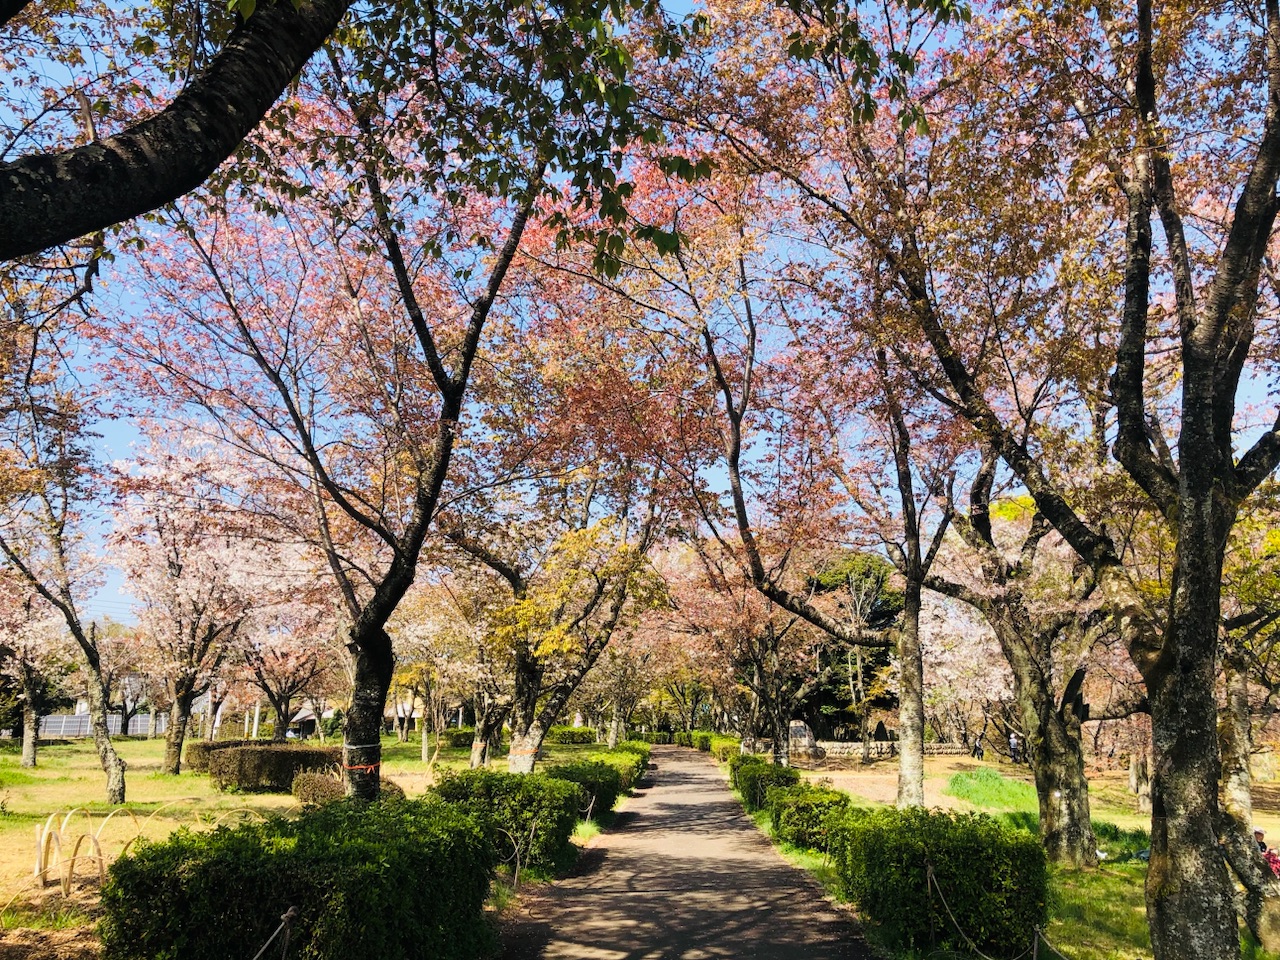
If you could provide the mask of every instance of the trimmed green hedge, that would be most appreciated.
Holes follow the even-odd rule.
[[[710,753],[712,745],[712,738],[710,734],[706,733],[699,733],[694,735],[693,741],[693,745],[698,751]]]
[[[586,744],[595,744],[597,740],[597,735],[594,728],[584,727],[565,727],[552,727],[548,732],[545,738],[546,742],[563,745]]]
[[[540,774],[518,774],[478,769],[451,774],[431,788],[440,798],[476,816],[485,823],[495,847],[519,862],[520,869],[552,871],[571,862],[574,852],[570,839],[587,798],[584,790],[578,784]]]
[[[739,776],[741,771],[748,766],[767,764],[771,762],[761,755],[753,754],[739,754],[729,757],[728,762],[730,786],[734,789],[739,789]]]
[[[596,817],[613,809],[619,796],[624,792],[623,776],[618,767],[602,760],[593,758],[548,767],[543,770],[546,776],[579,784],[586,794],[586,805],[582,812],[584,818]]]
[[[214,751],[209,755],[209,772],[213,785],[219,790],[231,789],[248,792],[272,792],[289,793],[295,778],[301,772],[324,771],[342,762],[342,747],[313,747],[284,744],[252,744]]]
[[[765,809],[769,791],[773,788],[785,788],[794,786],[800,782],[800,773],[793,768],[774,765],[771,762],[741,765],[737,772],[737,788],[742,798],[744,808],[749,812]]]
[[[212,752],[260,743],[260,741],[246,740],[217,740],[213,741],[196,739],[187,741],[184,751],[184,766],[188,772],[197,773],[209,773],[209,758]]]
[[[635,786],[643,776],[649,765],[651,754],[651,745],[643,742],[630,740],[620,742],[612,752],[615,756],[628,754],[636,758],[632,764],[634,772],[631,782],[627,785],[629,789]]]
[[[445,732],[444,736],[447,743],[450,747],[457,748],[470,748],[474,740],[474,728],[453,728]]]
[[[801,782],[791,787],[774,787],[768,791],[766,799],[774,834],[778,839],[798,847],[823,851],[828,848],[829,824],[833,815],[839,816],[849,807],[850,798],[846,793]]]
[[[870,812],[855,810],[831,822],[830,855],[845,892],[867,920],[879,924],[892,941],[903,948],[937,947],[961,950],[968,947],[937,893],[926,881],[930,864],[951,915],[980,951],[996,956],[1020,956],[1031,947],[1035,928],[1047,919],[1048,872],[1044,848],[1034,834],[1005,828],[992,818],[979,814],[954,814],[913,808]]]
[[[221,960],[253,957],[276,929],[288,907],[297,907],[289,957],[310,960],[363,956],[394,957],[409,960],[472,960],[494,948],[492,929],[482,913],[496,857],[485,827],[462,812],[438,803],[395,801],[375,804],[333,803],[308,812],[294,820],[276,819],[203,833],[182,830],[159,842],[144,842],[112,865],[102,893],[104,916],[100,926],[105,960]]]
[[[342,780],[329,774],[312,771],[306,771],[295,776],[291,788],[292,795],[305,805],[318,806],[346,798],[346,785]],[[380,799],[406,799],[406,794],[403,788],[390,779],[380,778]]]

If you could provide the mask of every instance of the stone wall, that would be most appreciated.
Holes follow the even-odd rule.
[[[859,759],[863,756],[862,742],[817,741],[818,748],[827,759]],[[969,754],[970,749],[962,744],[936,743],[924,743],[924,752],[926,756],[961,756]],[[897,755],[897,742],[874,741],[869,744],[869,755],[875,759]]]

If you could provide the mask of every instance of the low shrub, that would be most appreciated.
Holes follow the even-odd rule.
[[[595,744],[597,740],[596,732],[593,728],[583,727],[552,727],[548,732],[545,738],[546,742],[564,745],[587,744]]]
[[[579,784],[586,794],[586,804],[582,812],[584,820],[613,810],[619,796],[624,790],[622,773],[617,766],[603,760],[592,758],[548,767],[543,771],[547,776]]]
[[[445,801],[475,815],[485,823],[495,847],[524,869],[551,871],[570,863],[574,852],[570,840],[579,815],[586,802],[585,792],[578,784],[540,774],[516,774],[479,769],[450,774],[432,788],[434,793]]]
[[[580,758],[586,761],[604,763],[612,767],[618,772],[621,783],[621,792],[624,793],[633,788],[642,776],[647,766],[648,753],[641,754],[628,750],[616,749],[612,751],[603,750],[590,753]]]
[[[716,759],[722,763],[726,763],[734,756],[740,755],[741,748],[739,743],[735,742],[713,742],[712,752]]]
[[[209,773],[209,758],[211,752],[248,745],[255,744],[259,741],[245,740],[225,740],[213,741],[196,739],[187,741],[184,750],[184,766],[188,772],[199,773]]]
[[[672,742],[676,745],[687,747],[693,747],[693,733],[681,731],[675,732],[672,736]]]
[[[611,753],[616,758],[614,762],[620,762],[625,757],[634,758],[630,761],[631,771],[630,780],[625,785],[625,789],[631,789],[637,785],[650,764],[651,746],[646,743],[634,741],[621,741]]]
[[[209,771],[213,785],[219,790],[230,789],[249,792],[290,792],[294,778],[300,773],[310,771],[323,771],[341,762],[342,747],[310,747],[285,744],[248,744],[211,752],[209,756]]]
[[[704,733],[699,733],[694,736],[694,741],[693,745],[698,751],[710,753],[712,745],[712,738],[710,734]]]
[[[103,920],[100,925],[105,960],[218,960],[253,957],[277,928],[285,911],[295,906],[290,956],[312,958],[376,956],[424,960],[471,960],[494,948],[492,929],[482,913],[496,856],[485,827],[463,812],[438,803],[409,801],[384,804],[330,803],[292,820],[276,819],[196,834],[182,829],[160,842],[141,841],[134,851],[113,863],[102,891]]]
[[[765,764],[769,762],[765,757],[755,754],[742,754],[738,753],[728,758],[729,777],[730,785],[733,789],[739,789],[739,782],[738,778],[741,770],[748,766]]]
[[[769,763],[758,763],[739,766],[737,777],[737,787],[742,798],[744,807],[748,812],[764,809],[770,788],[789,787],[798,784],[801,778],[799,772],[793,768],[780,766]]]
[[[344,783],[332,774],[315,771],[305,771],[296,775],[291,786],[291,794],[304,805],[319,806],[345,798],[346,792]]]
[[[849,795],[839,791],[800,783],[791,787],[774,787],[768,791],[766,799],[774,833],[778,839],[798,847],[823,851],[828,848],[829,822],[833,814],[839,815],[849,806]]]
[[[455,728],[447,731],[445,735],[445,740],[448,746],[455,748],[470,748],[474,739],[474,730],[471,728]]]
[[[346,785],[340,778],[330,773],[308,771],[296,774],[291,787],[291,794],[304,805],[319,806],[346,798]],[[380,782],[380,799],[391,799],[402,800],[406,798],[404,789],[390,779],[382,778]]]
[[[855,811],[831,821],[829,852],[845,892],[869,921],[877,923],[892,942],[902,948],[924,947],[962,950],[968,947],[956,924],[980,951],[997,956],[1020,956],[1030,948],[1036,926],[1045,923],[1049,875],[1043,848],[1035,835],[1001,827],[993,818],[980,814],[955,814],[914,808],[905,810]],[[931,868],[936,886],[927,880]]]

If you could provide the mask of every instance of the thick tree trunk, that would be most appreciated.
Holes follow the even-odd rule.
[[[179,685],[175,683],[171,688],[171,702],[162,771],[167,774],[176,775],[180,774],[182,750],[190,718],[194,695],[193,685],[185,683]]]
[[[106,799],[109,804],[121,804],[125,802],[126,792],[125,773],[127,765],[115,750],[111,742],[107,720],[107,692],[103,684],[100,668],[92,662],[86,664],[89,675],[87,688],[92,736],[102,768],[107,777]]]
[[[350,648],[354,661],[354,671],[351,704],[345,719],[343,763],[348,795],[363,800],[377,800],[380,791],[381,738],[385,705],[394,667],[391,639],[380,626],[365,631],[365,635],[358,637],[354,628]]]
[[[607,747],[611,750],[616,748],[621,738],[624,724],[620,707],[615,704],[608,730],[607,741]]]
[[[541,723],[536,720],[522,726],[517,719],[512,731],[510,752],[508,758],[508,770],[512,773],[528,774],[534,771],[538,752],[543,742],[546,732]]]
[[[1027,747],[1030,753],[1039,806],[1041,838],[1050,861],[1081,867],[1097,866],[1097,843],[1092,830],[1088,786],[1084,771],[1084,760],[1079,724],[1068,708],[1066,717],[1052,709],[1031,736]]]
[[[24,700],[22,711],[23,721],[22,748],[20,766],[26,768],[33,768],[37,766],[37,742],[39,731],[39,716],[31,698],[27,696]]]
[[[1233,886],[1218,841],[1219,815],[1218,782],[1221,771],[1215,697],[1220,606],[1221,553],[1195,516],[1195,504],[1184,498],[1172,603],[1162,659],[1145,672],[1153,727],[1152,816],[1151,853],[1145,892],[1154,956],[1160,960],[1193,957],[1197,960],[1237,960],[1239,948]],[[1191,470],[1189,452],[1184,449],[1184,470]],[[1202,549],[1188,550],[1188,541]]]
[[[904,593],[904,603],[898,640],[900,678],[899,701],[899,771],[896,804],[900,808],[924,805],[923,773],[924,769],[924,746],[923,665],[919,631],[919,621],[922,602],[920,582],[908,579]]]

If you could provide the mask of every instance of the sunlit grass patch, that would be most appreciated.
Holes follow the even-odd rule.
[[[957,773],[951,776],[944,792],[948,795],[964,800],[980,808],[1034,812],[1038,810],[1038,803],[1034,786],[1023,781],[1006,777],[998,771],[987,767],[983,767],[973,771]]]

